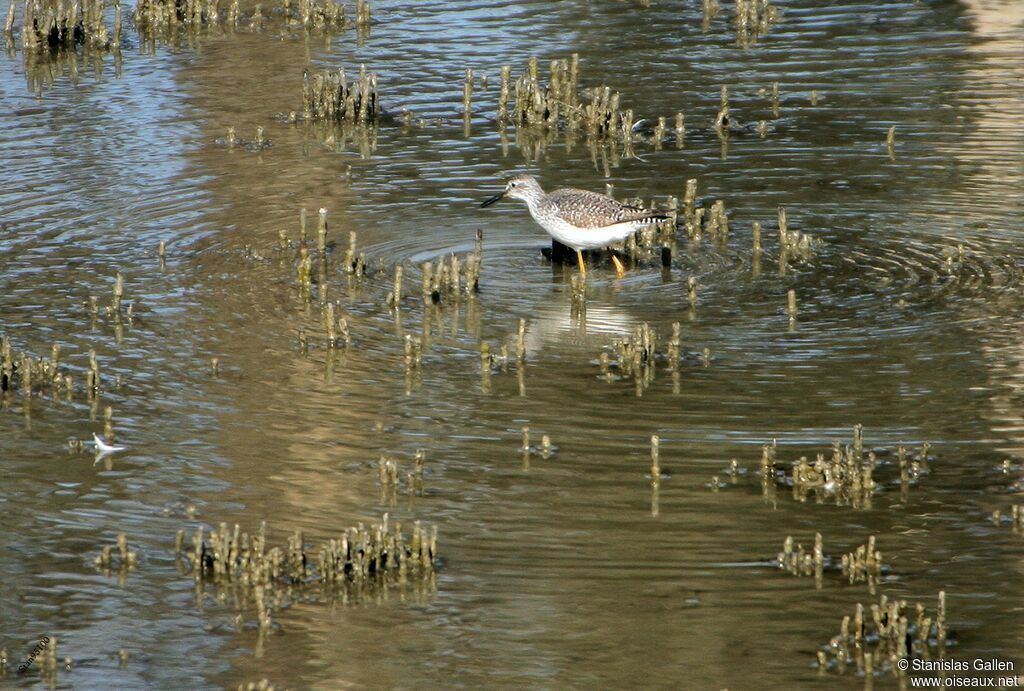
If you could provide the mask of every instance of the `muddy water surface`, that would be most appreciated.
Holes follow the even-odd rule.
[[[113,60],[53,63],[45,89],[19,51],[0,59],[0,329],[17,349],[47,356],[54,341],[81,390],[93,348],[107,383],[98,400],[9,391],[0,398],[0,461],[3,465],[0,630],[12,685],[38,683],[38,670],[13,673],[41,636],[55,636],[74,667],[57,673],[57,686],[206,688],[259,680],[290,688],[485,686],[759,688],[862,687],[864,678],[815,670],[815,655],[857,603],[878,602],[865,586],[826,572],[822,589],[771,564],[787,534],[808,545],[817,531],[836,558],[875,534],[889,568],[877,592],[928,605],[945,589],[958,658],[995,657],[1022,666],[1021,535],[989,518],[1021,501],[1023,352],[1021,348],[1024,20],[1017,2],[848,4],[782,3],[780,21],[751,48],[737,47],[727,7],[703,29],[701,8],[654,1],[651,8],[628,2],[374,3],[370,32],[310,37],[280,30],[217,32],[141,48],[133,33],[117,74]],[[173,559],[176,530],[238,522],[249,531],[266,519],[275,545],[300,528],[310,545],[383,515],[438,525],[442,562],[434,581],[343,600],[312,593],[273,613],[274,629],[263,638],[214,587],[201,596]],[[549,188],[570,185],[662,202],[697,177],[701,201],[725,200],[733,232],[726,246],[681,239],[669,270],[646,262],[618,280],[605,268],[590,271],[585,316],[573,309],[568,269],[540,256],[546,237],[517,203],[477,208],[509,172],[529,169]],[[636,144],[636,157],[613,156],[557,133],[539,141],[493,124],[500,66],[565,57],[580,53],[582,86],[611,85],[641,118],[686,113],[686,146]],[[902,491],[889,456],[869,506],[838,505],[827,493],[798,502],[787,487],[760,481],[761,447],[777,439],[780,468],[849,440],[861,423],[868,449],[931,443],[931,472]],[[369,134],[275,119],[301,107],[301,70],[362,64],[377,72],[383,106],[415,113],[414,127],[383,121]],[[352,347],[326,350],[316,285],[309,299],[294,285],[299,209],[327,207],[333,254],[324,285],[350,321]],[[685,362],[676,375],[659,367],[649,385],[600,378],[598,355],[645,321],[665,337],[680,321]],[[419,297],[420,263],[472,249],[477,228],[484,230],[482,289],[477,297],[425,308]],[[415,497],[382,489],[376,461],[384,453],[410,469],[417,448],[427,453],[423,491]],[[785,205],[791,227],[823,241],[813,258],[779,273],[777,206]],[[481,377],[480,342],[514,347],[518,319],[527,319],[528,364]],[[125,531],[141,560],[123,582],[92,567],[93,557]],[[123,451],[94,464],[92,454],[68,454],[67,440],[102,432],[106,405]],[[734,133],[724,143],[712,126],[723,84],[739,123],[769,122],[768,134]],[[124,275],[131,322],[83,310],[92,295],[107,305],[117,271]],[[464,68],[489,76],[467,132],[460,113]],[[368,259],[370,275],[356,284],[338,266],[351,230]],[[216,144],[230,126],[247,139],[262,125],[273,145],[261,152]],[[559,446],[554,457],[522,459],[522,426]],[[422,368],[406,374],[402,335],[428,333]],[[396,316],[384,303],[396,262],[405,266],[407,298]],[[648,440],[659,434],[665,478],[652,494]],[[764,223],[764,255],[755,263],[750,250],[750,223]],[[799,299],[795,324],[785,314],[788,289]],[[698,303],[691,309],[685,279],[698,278]],[[275,250],[281,228],[294,243],[287,253]],[[771,82],[780,83],[779,113],[772,115]],[[897,142],[891,156],[884,139],[894,124]]]

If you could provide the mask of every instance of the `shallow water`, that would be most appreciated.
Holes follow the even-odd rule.
[[[854,605],[878,597],[827,572],[821,589],[770,564],[788,534],[807,545],[821,531],[827,554],[838,556],[875,536],[891,570],[877,592],[931,605],[946,590],[958,659],[1000,657],[1022,671],[1021,536],[988,516],[1021,501],[1024,371],[1020,329],[1024,182],[1024,18],[1016,1],[829,6],[786,1],[780,21],[749,48],[736,47],[727,5],[704,32],[701,10],[654,1],[651,8],[632,2],[376,3],[368,36],[216,31],[147,49],[132,32],[120,66],[79,58],[77,79],[64,64],[44,89],[32,86],[20,51],[0,59],[0,329],[17,349],[44,356],[55,341],[81,389],[92,348],[108,384],[95,404],[80,390],[71,399],[9,392],[0,399],[0,459],[3,463],[0,625],[12,685],[39,683],[37,667],[20,678],[12,671],[45,634],[75,663],[56,677],[58,687],[229,687],[263,678],[289,688],[484,686],[757,688],[862,687],[863,676],[820,674],[812,663]],[[275,545],[300,528],[310,545],[384,514],[438,526],[443,563],[434,583],[345,603],[313,597],[274,612],[274,630],[262,640],[253,625],[237,631],[231,598],[196,597],[194,580],[174,564],[176,530],[266,520]],[[547,238],[517,203],[477,208],[509,172],[526,169],[549,188],[570,185],[662,202],[697,177],[701,200],[725,199],[733,232],[727,247],[681,240],[669,271],[644,264],[618,282],[606,268],[590,271],[585,320],[572,310],[569,268],[553,267],[540,255]],[[685,147],[645,145],[607,170],[585,143],[556,136],[544,147],[502,138],[493,122],[500,65],[565,57],[579,51],[583,86],[610,84],[641,117],[687,115]],[[888,465],[869,508],[796,500],[785,486],[765,494],[758,471],[762,445],[776,438],[782,467],[849,439],[860,423],[869,448],[932,443],[931,473],[903,492]],[[379,124],[371,142],[325,145],[325,127],[282,123],[274,116],[301,108],[302,68],[364,64],[376,72],[385,108],[412,110],[424,125]],[[294,255],[274,250],[280,228],[295,241],[300,207],[329,209],[329,238],[336,246],[325,285],[349,319],[354,345],[343,353],[326,351],[319,307],[296,290]],[[598,354],[645,321],[666,337],[678,320],[687,357],[677,379],[661,367],[648,387],[599,378]],[[428,309],[419,300],[420,262],[471,249],[477,228],[485,231],[480,295]],[[814,257],[780,275],[775,217],[784,204],[792,227],[824,241]],[[380,488],[377,458],[396,455],[407,471],[420,447],[428,455],[422,497]],[[481,377],[479,342],[513,346],[519,318],[527,318],[528,365]],[[141,560],[122,582],[93,568],[93,557],[125,531]],[[723,83],[740,122],[771,121],[768,136],[732,135],[724,146],[712,127]],[[69,454],[66,440],[101,433],[108,404],[122,452],[93,465],[91,454]],[[119,270],[135,314],[129,324],[82,309],[94,294],[106,305]],[[460,113],[464,68],[489,77],[467,136]],[[338,267],[352,230],[373,271],[357,286]],[[260,124],[274,145],[260,153],[216,144],[230,125],[248,139]],[[431,333],[420,371],[406,375],[401,334]],[[558,454],[522,462],[522,426],[551,437]],[[407,295],[397,319],[383,302],[396,261],[405,265]],[[662,481],[652,510],[650,435],[661,437]],[[765,253],[755,270],[748,242],[752,220],[763,222]],[[759,89],[781,86],[779,118]],[[790,287],[798,296],[798,318],[791,327],[785,311]],[[698,305],[691,312],[685,279],[698,278]],[[891,125],[897,126],[893,157],[884,143]],[[167,241],[166,266],[155,255],[159,240]]]

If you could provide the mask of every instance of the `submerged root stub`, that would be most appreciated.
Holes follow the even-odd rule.
[[[891,600],[882,594],[878,603],[867,606],[858,603],[852,616],[844,616],[840,625],[840,631],[816,652],[816,662],[822,671],[844,674],[852,667],[860,674],[870,677],[885,674],[904,676],[907,672],[906,660],[942,657],[948,647],[955,645],[955,638],[947,629],[945,592],[940,590],[934,614],[930,615],[926,607],[919,603],[911,607],[906,600]]]
[[[541,438],[541,443],[537,445],[531,445],[530,440],[530,428],[526,426],[521,428],[522,439],[522,443],[519,450],[525,460],[532,456],[540,457],[544,459],[548,459],[554,456],[558,451],[559,447],[553,444],[548,434],[543,434]]]
[[[196,31],[200,27],[218,25],[234,29],[240,26],[246,26],[253,30],[259,30],[275,20],[283,20],[286,28],[300,28],[310,31],[340,30],[349,26],[344,5],[333,0],[286,0],[271,7],[265,16],[262,5],[256,4],[247,19],[243,19],[241,6],[238,0],[223,1],[215,0],[139,0],[132,15],[136,26],[142,34],[150,36],[184,30]],[[120,31],[119,4],[114,0],[118,15],[115,19],[115,37]],[[368,21],[369,14],[367,5],[366,17]]]
[[[796,576],[814,576],[818,582],[819,589],[823,570],[829,561],[825,558],[823,548],[823,540],[820,533],[816,533],[812,549],[805,549],[801,543],[794,544],[793,536],[787,536],[784,542],[783,549],[777,556],[777,562],[780,568]]]
[[[1009,526],[1015,533],[1024,535],[1024,505],[1019,504],[1015,504],[1010,507],[1009,511],[1005,513],[1000,510],[996,510],[992,512],[991,517],[993,523],[998,526]]]
[[[804,455],[792,464],[788,473],[776,468],[776,447],[767,447],[762,456],[762,472],[769,483],[790,486],[795,500],[805,502],[812,497],[819,501],[832,498],[837,505],[850,505],[856,508],[869,508],[875,494],[888,488],[895,488],[905,492],[914,483],[929,472],[927,462],[930,446],[926,443],[914,455],[901,445],[894,450],[865,451],[861,426],[854,428],[854,441],[848,445],[838,440],[833,442],[831,454],[819,453],[813,463]],[[890,479],[880,481],[875,475],[882,469]]]
[[[876,548],[876,536],[870,536],[867,543],[859,546],[844,555],[838,560],[824,555],[822,535],[817,532],[812,549],[805,549],[802,544],[794,543],[793,537],[789,536],[785,539],[782,551],[777,555],[777,563],[780,568],[796,576],[814,576],[817,580],[820,589],[823,570],[839,567],[850,584],[867,583],[873,593],[884,569],[881,553]]]
[[[112,38],[104,21],[105,7],[103,0],[84,0],[80,2],[68,3],[57,0],[25,0],[21,36],[23,50],[28,51],[51,49],[73,49],[80,45],[105,50],[115,47],[120,38],[120,9],[118,5],[115,26],[116,43]],[[5,25],[6,33],[11,34],[14,22],[15,0],[11,0],[9,12]]]
[[[559,131],[585,135],[592,140],[624,143],[626,156],[631,152],[631,142],[636,135],[632,111],[620,109],[621,95],[605,85],[580,90],[579,55],[574,53],[570,58],[550,60],[548,81],[543,80],[539,61],[535,56],[529,60],[522,74],[513,81],[511,66],[505,65],[501,71],[501,86],[498,100],[497,121],[502,126],[513,123],[520,134],[528,130],[538,133]],[[669,124],[661,117],[656,128],[655,145],[659,146],[664,138]],[[677,125],[676,141],[682,143],[682,127]]]
[[[474,83],[474,74],[472,68],[467,68],[463,88],[463,114],[466,119],[472,116],[472,98]]]
[[[421,264],[421,292],[424,303],[436,304],[445,301],[458,301],[462,294],[468,297],[474,296],[479,290],[482,264],[481,251],[478,246],[473,250],[461,255],[454,253],[438,259],[436,265],[429,261]]]
[[[116,551],[110,546],[104,546],[100,554],[94,558],[94,563],[97,568],[108,573],[113,569],[118,569],[123,573],[135,567],[137,560],[137,552],[129,549],[127,538],[124,533],[120,533],[117,538]]]
[[[138,0],[132,17],[140,31],[151,33],[162,29],[167,30],[181,26],[199,26],[219,21],[218,3],[214,0],[186,0],[182,2],[178,0]]]
[[[744,47],[749,47],[756,43],[759,38],[767,33],[772,24],[779,20],[779,11],[767,0],[737,0],[735,4],[735,13],[733,19],[737,45]]]
[[[368,527],[361,524],[347,529],[313,549],[309,547],[301,531],[294,532],[285,546],[268,548],[265,521],[253,535],[241,531],[237,524],[230,529],[225,522],[207,535],[200,526],[190,541],[178,538],[179,557],[186,561],[197,583],[236,588],[236,603],[241,611],[256,610],[260,627],[269,628],[271,611],[308,596],[317,588],[343,589],[345,602],[352,596],[366,595],[397,584],[403,587],[412,577],[431,581],[438,564],[438,539],[436,526],[429,529],[416,520],[411,535],[403,535],[400,522],[391,523],[385,513],[380,523]]]
[[[399,473],[399,464],[398,459],[382,455],[379,460],[380,483],[382,488],[390,487],[397,489]]]
[[[264,678],[259,681],[239,684],[236,691],[274,691],[275,688],[268,679]]]
[[[303,117],[308,120],[322,120],[357,123],[363,124],[376,121],[382,113],[377,90],[377,75],[367,72],[365,66],[360,66],[359,78],[349,83],[344,68],[319,72],[311,74],[309,70],[304,70],[302,87],[303,99]]]
[[[36,357],[27,352],[15,349],[8,336],[0,336],[0,398],[6,393],[18,389],[22,395],[27,397],[37,393],[66,393],[69,397],[73,391],[71,376],[61,364],[60,355],[60,346],[55,343],[51,348],[50,358]],[[91,351],[90,380],[99,383],[99,367],[94,355]]]
[[[522,75],[512,83],[510,66],[503,67],[501,89],[498,107],[498,121],[503,122],[510,120],[518,127],[557,127],[561,125],[575,130],[580,126],[581,110],[578,105],[579,54],[573,54],[571,58],[550,61],[550,75],[547,85],[541,81],[538,59],[534,57],[530,59]],[[514,92],[514,103],[510,110],[510,97]]]
[[[356,21],[361,26],[368,26],[371,22],[371,9],[368,0],[356,0]]]
[[[706,368],[710,363],[710,351],[705,348],[702,357],[694,353],[687,354],[682,351],[681,327],[678,322],[672,325],[672,334],[661,350],[662,340],[658,333],[646,323],[636,327],[629,337],[615,340],[610,347],[611,353],[602,351],[597,361],[601,371],[600,378],[611,383],[630,376],[635,382],[637,395],[640,396],[654,380],[658,363],[663,363],[671,373],[677,386],[679,372],[683,364],[701,362]]]
[[[655,362],[659,339],[657,333],[646,322],[634,329],[633,336],[618,340],[613,343],[613,348],[616,359],[616,363],[624,376],[633,376],[638,397],[653,382],[655,374]]]
[[[881,552],[876,549],[876,537],[873,535],[868,538],[868,542],[857,547],[842,557],[841,564],[843,573],[851,584],[864,582],[873,588],[880,578],[885,568]]]
[[[821,240],[810,235],[796,230],[789,230],[786,209],[780,205],[778,209],[778,219],[780,254],[779,259],[780,266],[784,267],[789,263],[796,261],[809,261],[823,244]]]
[[[657,487],[660,483],[661,478],[660,455],[660,439],[658,435],[651,435],[651,468],[650,473],[652,486]]]

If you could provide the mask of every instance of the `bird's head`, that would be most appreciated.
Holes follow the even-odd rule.
[[[525,174],[519,174],[509,179],[504,190],[500,193],[482,203],[481,207],[487,207],[506,197],[514,199],[519,199],[528,200],[541,196],[543,192],[539,184],[532,176]]]

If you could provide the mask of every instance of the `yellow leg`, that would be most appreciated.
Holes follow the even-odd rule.
[[[577,255],[579,269],[582,277],[586,275],[585,266],[581,250],[577,249],[576,251]]]
[[[614,255],[611,255],[611,259],[616,271],[617,277],[622,278],[625,274],[625,269],[618,257]]]

